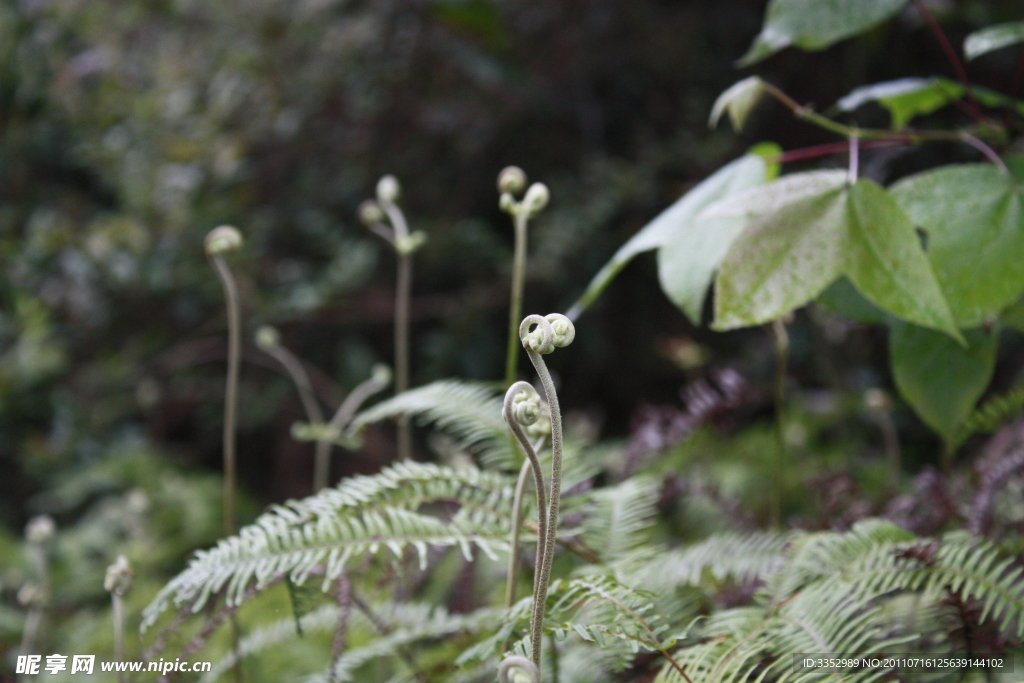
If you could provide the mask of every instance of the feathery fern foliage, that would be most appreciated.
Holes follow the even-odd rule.
[[[510,445],[507,427],[502,418],[502,401],[495,391],[482,384],[449,379],[438,381],[401,393],[362,412],[353,419],[349,431],[358,433],[365,425],[403,415],[414,416],[420,424],[431,424],[458,439],[460,445],[478,456],[486,466],[513,470],[516,465]]]
[[[798,676],[869,681],[885,673],[877,668],[839,672],[799,671],[792,666],[794,653],[858,656],[903,651],[921,635],[890,619],[881,606],[893,596],[908,592],[922,596],[927,605],[948,594],[981,606],[978,623],[991,621],[1002,631],[1018,639],[1024,636],[1024,588],[1019,580],[1023,569],[991,544],[960,531],[926,541],[882,520],[865,520],[846,533],[824,532],[794,538],[781,566],[769,578],[755,605],[718,611],[701,624],[698,638],[674,654],[692,681],[788,680]],[[685,679],[673,668],[665,666],[659,676],[659,683],[680,683]]]
[[[728,581],[740,584],[748,584],[764,580],[780,571],[786,561],[786,549],[795,537],[794,533],[772,532],[754,532],[743,534],[720,534],[686,547],[677,549],[652,548],[630,554],[614,564],[618,576],[629,585],[643,586],[662,595],[682,586],[700,586],[712,581],[719,584]]]
[[[656,520],[656,504],[660,493],[657,481],[652,477],[637,476],[626,480],[615,486],[598,489],[591,496],[591,501],[586,510],[587,517],[583,539],[589,546],[598,550],[603,560],[613,560],[641,547],[650,540],[650,530]]]
[[[143,629],[148,628],[169,605],[189,602],[193,611],[199,610],[213,594],[225,589],[228,604],[238,604],[251,582],[259,589],[279,577],[286,577],[300,585],[314,572],[323,578],[324,590],[354,558],[387,550],[400,559],[409,546],[417,551],[422,567],[426,563],[428,546],[459,546],[468,560],[474,546],[493,557],[497,551],[506,551],[512,486],[503,476],[470,468],[458,469],[425,464],[403,463],[372,476],[355,477],[311,497],[272,508],[237,535],[220,541],[215,548],[199,552],[186,569],[167,584],[144,612]],[[459,504],[460,508],[449,520],[418,511],[423,504],[440,501]]]
[[[1012,418],[1019,416],[1024,409],[1024,385],[1013,388],[1004,394],[990,398],[972,412],[968,416],[959,427],[955,436],[955,443],[960,444],[967,440],[972,434],[993,432],[1002,424]]]

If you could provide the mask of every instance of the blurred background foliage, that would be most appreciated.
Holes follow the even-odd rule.
[[[448,376],[495,380],[501,375],[513,232],[498,209],[494,180],[501,167],[514,162],[552,189],[552,204],[532,228],[525,311],[565,310],[617,247],[688,188],[759,140],[772,139],[787,150],[834,140],[771,103],[740,134],[706,127],[715,97],[745,73],[734,65],[762,24],[763,1],[519,0],[3,0],[0,11],[0,555],[13,554],[28,516],[46,512],[74,531],[59,549],[67,576],[54,581],[57,591],[105,604],[101,572],[125,546],[149,565],[136,570],[156,587],[191,550],[217,538],[225,324],[221,294],[202,250],[204,234],[222,222],[239,226],[247,245],[233,265],[241,280],[246,331],[240,413],[241,480],[249,495],[248,519],[265,503],[308,494],[313,449],[289,437],[289,426],[304,415],[291,384],[250,339],[259,323],[275,323],[288,346],[308,362],[318,394],[334,406],[377,362],[390,360],[394,258],[356,221],[356,208],[385,172],[401,179],[406,214],[430,239],[416,259],[413,305],[413,384]],[[555,359],[565,408],[595,435],[638,441],[672,425],[681,387],[727,366],[746,378],[747,400],[669,460],[683,464],[698,451],[723,455],[710,478],[738,491],[757,490],[733,464],[771,449],[773,347],[763,329],[719,334],[691,326],[660,292],[650,256],[631,265],[579,322],[574,352]],[[875,387],[891,391],[883,332],[813,308],[791,325],[790,381],[795,405],[790,445],[832,473],[791,522],[812,525],[881,511],[884,496],[868,491],[851,511],[856,481],[842,479],[852,457],[880,460],[884,441],[861,392]],[[820,53],[784,51],[756,71],[798,99],[825,108],[860,84],[908,76],[954,75],[937,42],[910,6],[895,20]],[[955,45],[977,27],[1020,18],[1016,1],[935,0],[929,3]],[[957,146],[865,151],[861,167],[886,179],[968,154]],[[938,462],[938,442],[908,409],[893,406],[909,473]],[[1010,49],[971,62],[972,81],[1005,92],[1014,91],[1018,54]],[[360,453],[338,458],[333,476],[378,469],[393,453],[393,433],[381,426]],[[1023,362],[1020,342],[1003,343],[994,388],[1010,387]],[[729,522],[697,501],[686,505],[679,518],[742,527],[741,513]],[[0,609],[0,651],[16,644],[20,616]],[[0,588],[10,598],[24,577],[15,568],[0,576]],[[431,443],[418,434],[420,458],[430,458]],[[697,475],[679,486],[700,488]],[[936,116],[964,116],[950,107]]]

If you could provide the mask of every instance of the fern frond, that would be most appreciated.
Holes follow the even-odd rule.
[[[551,628],[558,639],[563,639],[571,632],[590,642],[595,642],[604,649],[609,648],[609,637],[623,641],[632,655],[642,650],[657,651],[674,643],[665,637],[669,627],[656,611],[651,595],[624,585],[610,577],[593,576],[569,581],[553,589],[561,595],[551,611],[551,618],[557,625]]]
[[[546,628],[559,642],[574,634],[583,641],[597,647],[613,669],[625,669],[639,651],[662,651],[673,644],[674,640],[665,636],[670,627],[657,612],[651,595],[620,583],[612,577],[594,574],[568,581],[560,580],[553,583],[549,590],[549,608],[545,618]],[[528,634],[508,648],[511,653],[529,656],[530,639]],[[476,654],[489,654],[485,651]]]
[[[969,415],[959,427],[955,435],[954,442],[959,445],[974,433],[989,433],[995,431],[1000,425],[1024,411],[1024,385],[1021,385],[1000,396],[991,397]]]
[[[236,536],[221,540],[215,548],[198,552],[185,570],[169,582],[143,612],[143,631],[170,605],[190,602],[193,612],[201,608],[212,594],[225,589],[227,604],[237,604],[252,581],[259,588],[284,575],[299,585],[315,570],[323,576],[324,587],[334,580],[353,558],[389,549],[398,558],[411,546],[419,555],[421,566],[427,561],[427,546],[445,547],[458,546],[469,559],[474,546],[493,557],[497,551],[507,551],[508,513],[511,505],[512,485],[498,475],[481,472],[473,468],[459,469],[409,463],[404,463],[373,476],[352,478],[309,498],[273,507]],[[412,509],[433,501],[457,502],[463,508],[448,522]]]
[[[521,599],[503,612],[499,624],[498,629],[494,635],[482,640],[466,650],[455,660],[455,666],[460,667],[468,666],[485,660],[499,654],[498,649],[509,641],[515,631],[526,626],[530,617],[532,605],[532,596]]]
[[[649,542],[651,528],[656,520],[656,506],[660,493],[657,480],[652,477],[638,476],[626,480],[615,486],[598,489],[590,496],[591,501],[586,510],[587,517],[584,523],[583,539],[589,547],[596,548],[604,560],[613,560]]]
[[[449,614],[443,607],[437,607],[426,613],[422,609],[415,620],[388,620],[395,628],[392,632],[364,646],[350,650],[342,655],[334,665],[333,680],[342,683],[353,681],[358,670],[370,660],[382,657],[390,657],[397,662],[402,660],[395,655],[403,648],[424,641],[445,638],[458,633],[476,633],[487,628],[492,628],[499,620],[504,610],[492,608],[484,608],[468,614]],[[331,679],[327,672],[306,678],[307,683],[326,683]]]
[[[480,457],[487,466],[514,469],[516,465],[510,445],[508,429],[502,418],[502,401],[495,392],[483,384],[454,380],[441,380],[405,392],[380,403],[357,415],[351,423],[350,431],[356,432],[368,424],[403,415],[414,416],[420,424],[431,424],[457,438],[461,446]]]
[[[625,557],[618,564],[618,573],[625,583],[646,588],[659,594],[668,594],[678,586],[699,585],[709,576],[718,582],[730,580],[740,583],[748,583],[774,575],[781,569],[786,559],[785,550],[797,535],[793,533],[755,532],[744,534],[721,534],[684,548],[648,553],[636,553],[634,557]]]
[[[978,621],[983,622],[990,618],[996,620],[999,630],[1012,633],[1016,638],[1024,638],[1024,584],[1020,580],[1024,568],[1011,557],[1006,557],[994,544],[958,530],[929,543],[920,541],[878,545],[825,580],[830,585],[842,582],[854,585],[863,595],[872,596],[884,595],[896,591],[911,591],[933,595],[942,591],[948,591],[963,600],[976,601],[982,608]]]
[[[760,604],[715,613],[699,626],[698,640],[673,653],[694,683],[761,680],[837,680],[870,681],[887,673],[876,668],[841,671],[800,671],[792,663],[794,653],[834,656],[862,656],[897,651],[893,648],[918,639],[919,631],[934,629],[935,625],[913,620],[893,619],[892,599],[905,595],[918,595],[935,615],[939,599],[948,593],[979,606],[978,622],[995,621],[1000,630],[1024,637],[1024,569],[988,542],[963,532],[954,532],[937,539],[920,539],[884,520],[865,520],[848,532],[806,534],[792,538],[790,548],[782,554],[782,564],[773,570],[766,590],[760,594]],[[657,680],[666,683],[682,683],[683,679],[673,668],[664,667]]]
[[[725,611],[710,617],[701,628],[702,642],[674,652],[674,657],[694,683],[766,679],[780,681],[803,677],[814,679],[865,682],[885,674],[887,670],[799,671],[794,666],[793,656],[800,654],[828,657],[847,656],[854,653],[861,656],[893,652],[892,648],[905,642],[907,638],[888,637],[883,631],[879,608],[870,604],[851,585],[841,589],[820,584],[801,591],[781,606],[744,607]],[[665,666],[659,679],[666,682],[684,680],[674,668]]]
[[[781,600],[814,581],[835,575],[872,552],[882,549],[891,550],[899,544],[916,540],[913,534],[886,520],[876,519],[866,519],[857,523],[847,532],[822,532],[795,537],[792,541],[792,550],[785,566],[785,571],[777,575],[770,588],[777,600]]]
[[[287,617],[255,630],[240,641],[237,649],[240,656],[244,658],[298,637],[295,618]],[[311,632],[329,630],[337,627],[340,609],[337,605],[325,605],[299,618],[303,632]],[[235,652],[231,651],[199,679],[199,683],[212,683],[234,666],[237,660]],[[349,620],[357,620],[363,615],[353,612]]]

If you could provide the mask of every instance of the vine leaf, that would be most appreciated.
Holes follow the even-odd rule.
[[[971,411],[991,380],[995,364],[998,334],[979,328],[963,332],[969,346],[963,348],[944,335],[931,330],[895,321],[890,330],[890,357],[895,383],[901,394],[923,421],[943,437],[947,443],[953,443],[958,428]]]
[[[942,78],[904,78],[895,80],[877,83],[857,88],[836,103],[836,108],[844,112],[851,112],[868,102],[876,102],[890,112],[892,128],[902,128],[916,116],[929,114],[956,100],[960,99],[964,94],[963,86],[957,82]]]
[[[877,306],[905,320],[945,332],[959,342],[963,341],[909,217],[882,187],[866,179],[850,185],[843,171],[815,171],[787,176],[728,203],[720,203],[706,211],[702,217],[744,217],[744,228],[723,259],[716,281],[715,320],[712,327],[721,331],[775,320],[813,299],[844,274],[867,299]]]
[[[699,242],[704,251],[672,256],[669,265],[659,267],[663,289],[693,319],[699,322],[701,306],[715,268],[733,236],[726,230],[715,230],[713,226],[695,223],[694,218],[707,207],[722,199],[735,196],[774,178],[779,167],[768,158],[781,151],[776,145],[758,145],[749,153],[727,165],[697,185],[657,216],[622,246],[592,280],[583,294],[566,314],[573,320],[594,301],[629,261],[639,253],[672,245],[686,251]]]
[[[742,67],[749,66],[791,45],[810,51],[821,50],[841,40],[866,30],[893,16],[906,4],[906,0],[858,0],[854,2],[845,0],[770,0],[762,29],[747,52],[737,63]]]
[[[914,117],[931,113],[952,102],[963,98],[966,92],[962,83],[941,77],[926,78],[905,78],[863,86],[855,89],[836,103],[836,109],[845,112],[853,111],[868,102],[876,101],[890,112],[892,128],[902,128]],[[980,103],[993,108],[1004,107],[1024,114],[1024,103],[982,86],[972,85],[972,96]]]
[[[989,164],[949,165],[903,179],[892,187],[891,194],[915,223],[928,233],[928,256],[954,316],[961,327],[974,327],[984,323],[1018,298],[1024,290],[1024,205],[1019,187],[1013,178]]]
[[[751,111],[761,99],[765,92],[764,81],[757,76],[751,76],[736,83],[723,92],[716,100],[712,108],[708,124],[712,128],[716,127],[723,113],[727,113],[735,131],[740,131],[746,119]]]
[[[1018,43],[1024,42],[1024,22],[1008,22],[986,27],[970,34],[965,38],[963,49],[966,59],[970,60],[987,53]]]

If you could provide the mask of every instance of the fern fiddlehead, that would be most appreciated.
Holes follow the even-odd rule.
[[[553,557],[558,517],[561,485],[563,437],[560,410],[553,380],[542,357],[558,348],[568,346],[574,340],[575,330],[571,320],[558,313],[546,316],[530,315],[523,319],[519,328],[520,339],[538,374],[550,409],[551,421],[552,473],[548,499],[546,528],[539,539],[531,621],[531,660],[539,668],[541,651],[543,619]],[[516,420],[509,420],[511,408],[509,397],[523,390],[511,391],[527,383],[516,383],[506,396],[506,418],[514,434],[527,450],[532,450]],[[531,417],[534,407],[527,401],[522,399],[520,411],[523,417]],[[535,474],[538,491],[543,487],[538,465]],[[544,504],[540,503],[538,518],[544,517]],[[539,400],[536,408],[539,414]]]
[[[516,655],[504,659],[499,666],[498,675],[499,683],[540,683],[540,677],[538,668],[532,661],[521,656]]]
[[[540,212],[548,204],[550,193],[543,183],[534,183],[527,189],[527,176],[523,170],[515,166],[509,166],[502,170],[498,177],[498,189],[501,194],[499,205],[501,210],[511,215],[513,219],[515,235],[513,265],[510,301],[509,333],[505,380],[508,385],[515,381],[519,342],[517,338],[517,329],[522,313],[522,303],[525,274],[527,243],[527,229],[529,220]],[[515,201],[514,197],[526,189],[526,193],[521,201]]]
[[[503,406],[503,416],[510,429],[519,441],[526,455],[526,460],[517,483],[513,504],[513,518],[511,536],[511,544],[506,601],[509,607],[514,600],[514,580],[515,568],[518,562],[518,539],[521,522],[522,496],[525,481],[524,472],[528,466],[532,472],[538,504],[538,538],[534,582],[535,595],[546,548],[548,522],[546,515],[548,508],[545,495],[543,474],[537,454],[524,429],[537,425],[541,417],[542,411],[539,394],[529,383],[521,381],[512,385],[506,393]]]

